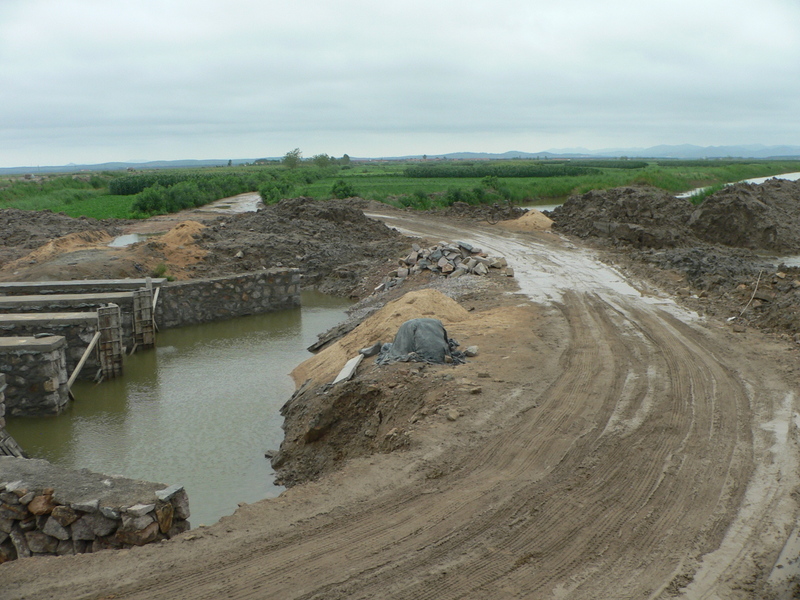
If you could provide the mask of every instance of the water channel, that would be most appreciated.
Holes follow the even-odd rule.
[[[78,381],[72,389],[77,399],[66,412],[55,418],[10,420],[7,429],[32,458],[43,458],[60,466],[169,484],[180,483],[186,487],[190,500],[193,527],[211,524],[234,511],[239,502],[252,502],[277,495],[284,489],[273,485],[273,472],[264,452],[277,449],[283,437],[280,407],[291,395],[295,387],[288,373],[311,354],[305,348],[317,340],[316,336],[344,319],[348,301],[315,293],[303,293],[302,308],[159,332],[157,349],[141,352],[125,358],[124,377],[97,385]]]

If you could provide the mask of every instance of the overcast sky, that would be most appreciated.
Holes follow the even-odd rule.
[[[462,151],[535,151],[582,146],[590,149],[688,143],[700,145],[751,144],[800,144],[800,0],[396,0],[276,1],[265,0],[0,0],[0,167],[138,160],[277,157],[298,146],[306,157],[321,153],[371,157]]]

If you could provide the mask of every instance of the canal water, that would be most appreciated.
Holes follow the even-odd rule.
[[[317,335],[344,320],[348,301],[315,293],[303,293],[302,308],[159,332],[156,348],[126,357],[123,377],[99,384],[78,381],[72,389],[77,400],[61,416],[41,419],[11,419],[6,428],[32,458],[43,458],[57,465],[167,484],[182,483],[189,494],[193,526],[209,525],[236,510],[237,504],[277,496],[283,489],[272,484],[273,472],[264,452],[277,449],[283,439],[279,410],[295,389],[288,373],[311,354],[305,348],[317,340]]]

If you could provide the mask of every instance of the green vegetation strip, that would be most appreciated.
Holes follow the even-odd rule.
[[[263,161],[247,166],[151,171],[138,173],[106,172],[92,174],[29,176],[0,180],[0,207],[61,212],[74,217],[113,218],[138,218],[196,207],[221,198],[258,191],[267,205],[287,197],[308,196],[317,199],[359,197],[403,207],[426,209],[448,206],[456,202],[474,204],[511,203],[532,205],[557,203],[573,194],[628,185],[649,185],[675,193],[753,178],[800,171],[800,160],[749,160],[648,161],[621,160],[536,161],[516,160],[494,161],[395,161],[354,163],[319,155],[311,159],[280,163]],[[719,187],[692,199],[696,204]]]

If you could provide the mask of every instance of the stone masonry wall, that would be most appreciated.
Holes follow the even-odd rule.
[[[55,321],[47,324],[31,323],[19,323],[9,324],[0,322],[0,336],[32,336],[42,333],[65,337],[67,346],[65,351],[66,365],[68,376],[72,374],[97,330],[97,320],[96,313],[91,313],[93,317],[82,323],[65,323]],[[79,379],[93,379],[100,367],[99,355],[95,349],[88,357],[79,375]]]
[[[5,388],[6,390],[5,374],[0,372],[0,430],[4,429],[6,424],[5,415]]]
[[[7,386],[5,392],[6,413],[10,416],[35,416],[58,415],[68,402],[68,395],[66,361],[65,357],[66,343],[63,336],[50,336],[42,338],[0,338],[0,372],[5,373]]]
[[[180,282],[171,282],[162,286],[156,309],[156,323],[160,329],[211,322],[241,316],[251,315],[300,306],[300,271],[296,269],[269,269],[261,272],[229,276],[224,278],[204,279]]]
[[[162,484],[139,481],[93,473],[86,470],[70,471],[56,467],[43,460],[0,457],[0,563],[19,558],[46,555],[67,555],[92,552],[112,548],[130,548],[169,538],[189,529],[189,498],[181,485],[166,487]]]
[[[17,313],[34,314],[64,312],[96,312],[98,308],[110,304],[103,299],[93,298],[88,296],[79,303],[75,301],[66,303],[58,299],[58,294],[51,297],[44,294],[34,303],[18,300],[13,296],[0,296],[1,301],[0,312],[7,313]],[[133,347],[134,341],[133,308],[133,293],[121,293],[112,302],[120,307],[123,344],[129,349]]]

